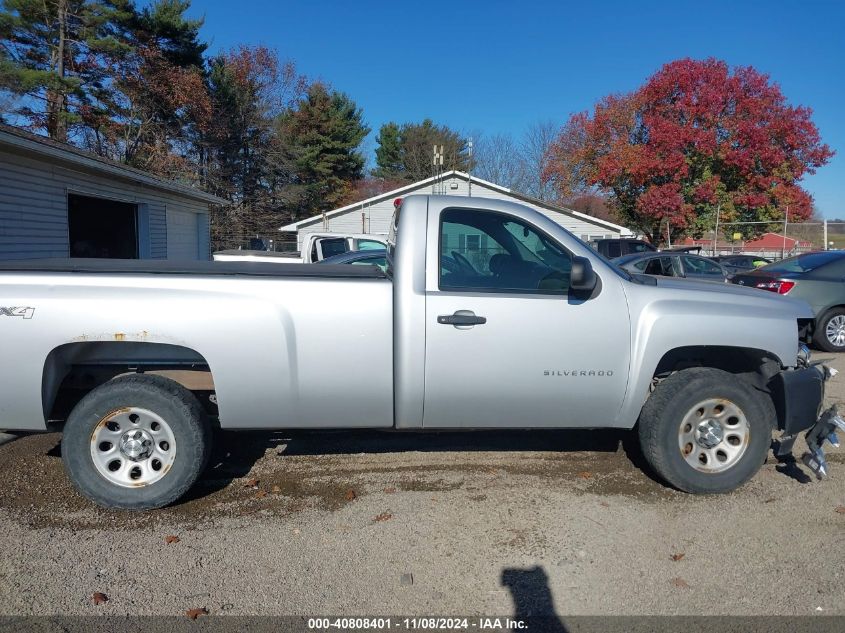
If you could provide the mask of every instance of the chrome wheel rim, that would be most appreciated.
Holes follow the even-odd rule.
[[[738,463],[746,451],[750,440],[750,428],[745,414],[736,404],[726,399],[712,398],[700,402],[691,408],[680,423],[678,437],[680,452],[686,463],[699,472],[716,473],[725,471]]]
[[[92,460],[98,472],[109,482],[122,487],[135,488],[151,485],[166,475],[174,463],[176,455],[176,442],[171,428],[163,418],[152,411],[135,407],[128,407],[111,412],[102,418],[92,433],[90,449]]]
[[[833,345],[837,347],[841,347],[845,346],[845,315],[838,315],[831,318],[827,323],[825,329],[825,333],[828,341]]]

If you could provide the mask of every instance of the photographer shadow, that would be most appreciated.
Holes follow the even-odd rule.
[[[548,633],[568,633],[568,629],[556,612],[547,574],[541,566],[535,566],[527,569],[513,568],[503,569],[501,575],[501,585],[508,588],[512,596],[515,608],[513,620],[527,623],[527,630]]]

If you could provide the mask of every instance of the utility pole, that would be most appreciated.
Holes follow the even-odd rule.
[[[822,250],[828,250],[828,226],[826,217],[823,221],[823,231],[824,249]]]
[[[716,249],[717,251],[718,229],[719,231],[720,202],[717,206],[716,215],[714,236],[713,243],[713,248],[712,257],[717,255]]]
[[[788,212],[790,206],[786,205],[784,221],[783,237],[782,248],[782,259],[785,259],[786,243],[786,235],[788,223]]]

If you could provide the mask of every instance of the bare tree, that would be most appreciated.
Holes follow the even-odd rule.
[[[528,127],[520,144],[520,150],[521,160],[525,174],[525,186],[524,193],[539,199],[549,201],[555,198],[554,188],[548,182],[544,181],[543,174],[548,163],[548,154],[551,146],[558,134],[558,127],[552,120],[534,122]]]
[[[497,134],[489,136],[475,133],[473,161],[474,159],[473,175],[483,179],[523,193],[526,188],[526,173],[520,147],[509,134]]]

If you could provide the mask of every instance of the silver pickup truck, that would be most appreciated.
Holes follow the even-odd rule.
[[[516,204],[482,198],[411,196],[397,210],[389,239],[389,270],[366,266],[313,266],[251,263],[60,260],[0,263],[0,429],[32,431],[63,430],[62,453],[67,473],[80,492],[104,507],[152,509],[174,502],[192,486],[208,461],[214,425],[228,429],[390,428],[398,431],[507,428],[635,428],[652,470],[674,487],[693,493],[727,492],[749,480],[764,463],[775,429],[782,432],[781,447],[787,452],[798,433],[807,431],[806,463],[821,476],[826,472],[822,444],[842,422],[833,410],[820,415],[827,368],[811,365],[798,333],[813,318],[808,305],[756,289],[631,275],[614,266],[546,216]],[[196,393],[159,372],[188,369],[209,372],[214,393]]]

